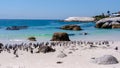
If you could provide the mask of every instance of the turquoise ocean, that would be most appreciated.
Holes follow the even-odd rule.
[[[95,28],[95,22],[87,22],[89,23],[83,22],[65,22],[57,20],[33,20],[17,19],[1,19],[0,22],[0,40],[25,40],[29,37],[33,36],[37,38],[37,40],[42,41],[49,41],[51,39],[54,32],[67,32],[69,34],[73,34],[75,35],[71,35],[69,36],[71,40],[118,40],[119,42],[120,38],[120,29],[101,29]],[[59,29],[60,27],[64,25],[68,25],[69,24],[73,24],[80,25],[83,30],[79,31],[63,30]],[[28,28],[27,29],[17,30],[6,30],[7,26],[8,27],[10,26],[28,26]],[[84,32],[88,33],[88,35],[81,35],[81,33],[85,33]]]

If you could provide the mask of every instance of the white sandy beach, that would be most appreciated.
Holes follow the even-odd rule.
[[[14,57],[16,56],[12,54],[4,51],[1,53],[0,54],[0,68],[120,68],[120,63],[118,63],[118,64],[102,65],[94,63],[91,60],[91,58],[95,57],[99,57],[105,55],[111,55],[117,58],[118,61],[120,62],[120,53],[119,49],[120,41],[113,41],[115,42],[110,42],[109,45],[111,46],[101,45],[93,45],[98,47],[92,47],[92,48],[88,45],[82,44],[84,45],[74,45],[72,44],[68,46],[54,46],[53,48],[57,49],[56,50],[55,52],[45,53],[47,54],[41,53],[34,53],[32,54],[28,52],[22,51],[18,51],[18,53],[19,57]],[[58,55],[61,51],[67,55],[67,56],[63,58],[59,58]],[[117,46],[118,48],[118,50],[113,49]],[[57,63],[58,61],[62,63],[58,64]]]

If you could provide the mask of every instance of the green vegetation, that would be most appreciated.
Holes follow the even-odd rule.
[[[101,19],[106,18],[111,16],[111,13],[108,9],[107,14],[101,13],[103,14],[94,16],[92,17],[95,18],[95,21],[99,21]]]
[[[108,15],[96,15],[98,16],[94,16],[95,20],[95,21],[99,21],[101,19],[109,17]]]

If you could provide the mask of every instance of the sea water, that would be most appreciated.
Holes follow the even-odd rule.
[[[120,29],[101,29],[95,28],[95,22],[86,22],[88,23],[84,22],[65,22],[57,20],[32,20],[16,19],[1,19],[0,22],[0,40],[17,40],[15,41],[23,40],[27,40],[27,38],[33,36],[37,38],[37,40],[42,41],[49,41],[51,39],[54,32],[65,32],[69,34],[75,34],[70,36],[69,36],[71,40],[120,40],[120,36],[119,38],[120,33]],[[58,29],[62,26],[67,25],[69,24],[73,24],[80,25],[82,29],[83,30],[77,31],[66,30]],[[10,26],[28,26],[28,28],[27,29],[17,30],[6,30],[7,26],[8,27]],[[88,35],[82,35],[82,33],[88,33]]]

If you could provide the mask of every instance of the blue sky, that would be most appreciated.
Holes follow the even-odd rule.
[[[112,12],[120,11],[120,0],[0,0],[0,19],[12,19],[10,18],[15,19],[62,19],[66,18],[70,16],[93,16],[98,14],[105,13],[109,10]]]

